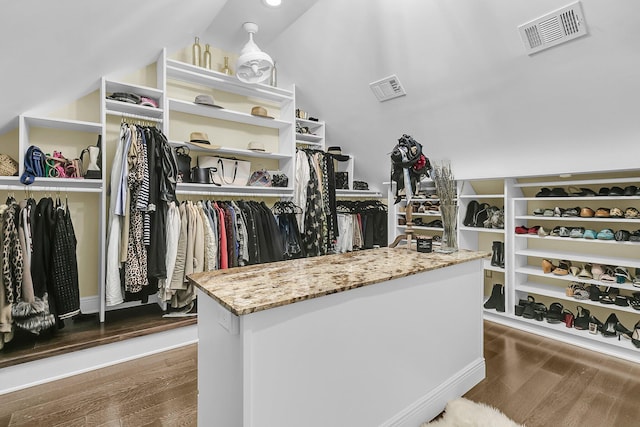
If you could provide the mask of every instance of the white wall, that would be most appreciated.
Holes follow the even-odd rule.
[[[299,106],[327,122],[327,144],[343,146],[343,151],[356,155],[356,176],[381,189],[389,174],[389,152],[403,133],[407,133],[423,144],[431,161],[451,160],[457,178],[542,174],[638,167],[636,142],[640,134],[638,114],[640,50],[638,46],[640,2],[629,0],[600,1],[582,0],[589,35],[532,56],[526,55],[516,26],[570,3],[570,0],[348,0],[321,0],[265,49],[278,61],[280,82],[296,82]],[[378,104],[367,84],[395,72],[409,94],[405,97]]]

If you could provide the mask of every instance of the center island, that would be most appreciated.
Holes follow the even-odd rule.
[[[205,426],[237,427],[417,426],[441,413],[447,401],[462,395],[485,377],[485,365],[482,350],[482,261],[489,253],[460,250],[452,254],[422,253],[401,248],[381,248],[192,274],[188,279],[198,288],[198,424]]]

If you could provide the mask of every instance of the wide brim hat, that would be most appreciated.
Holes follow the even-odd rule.
[[[221,147],[210,143],[209,138],[207,134],[203,132],[193,132],[190,134],[189,143],[190,145],[194,145],[201,148],[212,150],[218,149]]]
[[[252,151],[266,152],[264,151],[266,151],[263,143],[258,141],[250,141],[247,148]]]
[[[256,116],[262,117],[270,119],[274,119],[274,117],[268,115],[268,112],[264,107],[260,106],[253,106],[251,110],[251,115]]]
[[[332,146],[327,149],[327,153],[332,155],[332,156],[335,160],[342,161],[347,161],[351,158],[350,157],[349,155],[343,155],[340,146]]]
[[[201,94],[196,96],[194,101],[196,104],[209,106],[217,108],[222,108],[224,107],[215,104],[215,100],[214,99],[211,95]]]

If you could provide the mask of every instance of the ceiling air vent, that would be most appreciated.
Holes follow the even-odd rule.
[[[406,95],[406,93],[397,76],[393,75],[383,79],[373,82],[369,84],[371,89],[376,97],[380,102],[392,99],[398,97]]]
[[[521,25],[518,27],[526,50],[529,55],[587,34],[587,30],[581,7],[580,2],[576,2],[541,17]]]

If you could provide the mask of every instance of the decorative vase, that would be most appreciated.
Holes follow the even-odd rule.
[[[443,231],[440,248],[434,250],[435,252],[446,253],[452,253],[458,251],[457,232],[457,220],[458,206],[455,204],[441,204],[440,209],[443,226]]]
[[[211,69],[211,57],[210,46],[211,45],[207,44],[205,46],[205,51],[203,55],[204,61],[204,68],[209,69]]]
[[[229,57],[225,56],[224,59],[224,66],[221,70],[222,73],[229,75],[233,75],[233,73],[231,69],[229,67]]]
[[[201,66],[201,47],[199,43],[199,37],[195,37],[195,40],[193,45],[192,46],[192,64],[196,66]]]

